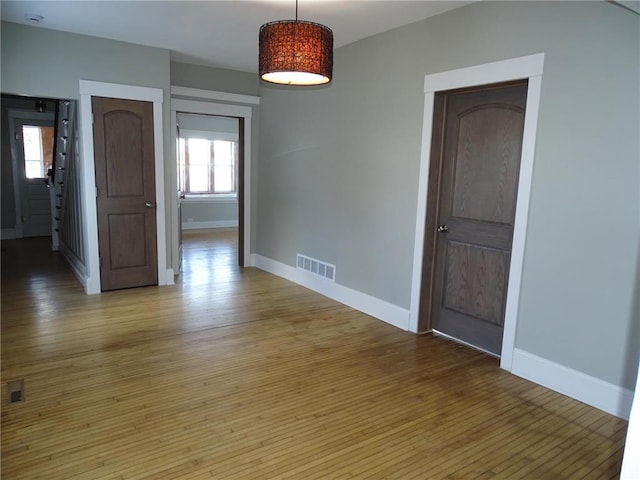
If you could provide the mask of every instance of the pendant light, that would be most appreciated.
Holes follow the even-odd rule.
[[[318,85],[327,83],[331,81],[333,66],[333,33],[331,29],[323,25],[313,22],[298,20],[298,0],[296,0],[296,13],[295,20],[283,20],[270,22],[261,26],[259,33],[259,75],[265,81],[278,84],[291,85]]]

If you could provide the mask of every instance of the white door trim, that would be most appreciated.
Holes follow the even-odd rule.
[[[411,331],[418,332],[418,322],[426,212],[428,180],[433,122],[434,93],[441,91],[528,78],[528,87],[521,160],[517,194],[513,241],[509,274],[502,348],[501,353],[501,368],[511,371],[512,367],[518,314],[531,187],[544,59],[544,53],[532,55],[434,74],[426,75],[424,85],[425,95],[417,209],[409,327]]]
[[[251,107],[210,102],[205,101],[177,99],[171,98],[171,126],[177,125],[177,113],[186,113],[224,116],[244,118],[244,196],[243,200],[244,218],[243,226],[244,230],[244,260],[245,266],[251,266],[250,246],[251,232],[251,163],[252,159],[251,144],[251,125],[252,111]],[[182,227],[178,225],[177,202],[177,168],[172,168],[170,184],[172,187],[170,192],[172,208],[171,216],[172,220],[172,264],[176,274],[178,271],[179,260],[178,243],[178,230]],[[177,140],[176,129],[171,128],[172,162],[177,158],[176,145]]]
[[[258,105],[260,102],[260,97],[256,96],[208,90],[177,86],[171,86],[171,97],[187,97],[191,99],[197,98],[217,101],[221,101],[239,104],[245,104]]]
[[[153,102],[155,168],[157,244],[158,285],[173,284],[173,277],[168,274],[166,266],[167,259],[165,197],[164,188],[163,115],[162,111],[163,101],[163,89],[81,80],[79,84],[80,95],[79,113],[80,153],[82,212],[86,226],[85,247],[87,253],[86,264],[86,277],[85,289],[87,294],[101,293],[99,258],[94,151],[93,130],[92,96],[105,97]]]
[[[14,193],[15,229],[15,238],[23,238],[23,226],[21,218],[23,212],[22,208],[21,189],[21,167],[18,163],[20,156],[18,150],[19,143],[15,137],[15,129],[17,124],[30,121],[50,123],[53,127],[55,120],[55,114],[52,112],[37,112],[21,109],[8,109],[8,122],[9,128],[12,170],[12,176]]]

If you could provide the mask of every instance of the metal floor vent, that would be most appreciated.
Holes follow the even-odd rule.
[[[22,402],[25,400],[24,389],[24,380],[20,379],[7,382],[8,402],[10,404]]]
[[[336,268],[335,266],[297,253],[297,268],[302,269],[329,280],[335,281],[335,274]]]

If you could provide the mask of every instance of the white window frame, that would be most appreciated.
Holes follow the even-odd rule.
[[[196,193],[192,192],[182,191],[185,196],[184,200],[188,199],[203,198],[215,201],[218,199],[225,199],[232,198],[237,199],[237,194],[238,186],[236,183],[236,192],[223,192],[219,193],[211,192]],[[222,140],[223,141],[236,143],[236,148],[239,148],[238,134],[228,134],[229,138],[215,139],[218,141]],[[181,138],[188,140],[195,137],[188,136],[182,137]],[[235,168],[237,171],[239,158],[236,158],[236,163]],[[213,140],[207,139],[205,139],[211,141]],[[206,203],[212,203],[211,201]]]

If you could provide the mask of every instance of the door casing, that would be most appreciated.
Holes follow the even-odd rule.
[[[461,110],[450,110],[462,102],[464,114],[488,104],[507,104],[512,108],[498,110],[503,114],[508,111],[513,115],[516,104],[524,108],[526,100],[526,79],[516,81],[462,89],[436,94],[434,108],[434,118],[425,227],[420,324],[427,325],[435,332],[493,355],[500,355],[491,345],[499,346],[503,328],[497,324],[498,319],[502,319],[506,289],[502,294],[487,298],[488,290],[473,291],[483,299],[476,298],[473,307],[463,301],[467,308],[488,307],[487,300],[495,307],[493,320],[489,320],[492,315],[486,310],[464,311],[460,306],[444,305],[460,295],[464,296],[464,291],[453,290],[444,278],[459,271],[451,271],[447,266],[456,257],[454,249],[458,248],[458,255],[473,251],[476,262],[480,251],[488,255],[481,271],[488,276],[485,280],[497,279],[506,280],[503,275],[508,273],[508,266],[500,276],[499,264],[509,265],[511,256],[511,234],[516,195],[508,202],[506,197],[501,217],[477,217],[458,204],[459,213],[455,213],[456,196],[460,201],[458,169],[463,167],[458,163],[459,145],[449,134],[460,131],[461,125],[454,118]],[[520,155],[511,157],[505,152],[502,157],[503,188],[517,188]],[[495,178],[492,185],[481,191],[473,181],[475,171],[467,179],[478,195],[488,194],[489,190],[499,190],[501,186]],[[521,132],[513,130],[510,137],[515,153],[521,150]],[[523,110],[519,120],[510,122],[510,128],[523,127],[524,114]],[[437,227],[447,223],[453,232],[440,233]],[[467,270],[467,277],[476,277],[480,270]],[[467,200],[483,202],[482,198],[467,198]],[[469,279],[476,288],[484,288],[475,284]],[[509,168],[515,175],[508,175]],[[458,266],[464,271],[464,263]]]
[[[419,177],[411,295],[409,318],[409,330],[417,333],[429,331],[431,325],[420,325],[419,316],[422,271],[430,160],[434,105],[436,92],[523,79],[528,79],[527,99],[518,188],[511,259],[509,271],[503,338],[500,363],[500,367],[511,372],[518,314],[522,273],[535,149],[535,144],[544,60],[544,53],[531,55],[434,74],[425,75],[424,90],[425,94],[421,153]]]
[[[79,113],[81,164],[82,170],[81,185],[82,209],[85,228],[85,250],[86,254],[85,289],[86,294],[101,294],[98,236],[93,129],[93,119],[91,99],[94,96],[153,102],[155,173],[156,199],[156,210],[158,285],[174,284],[173,271],[167,267],[166,218],[165,197],[163,131],[163,90],[158,88],[133,86],[84,80],[80,80],[79,85],[80,92]]]

